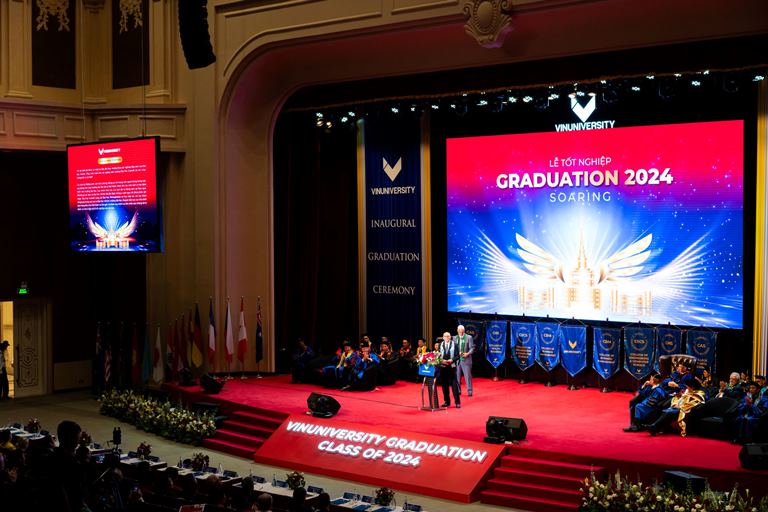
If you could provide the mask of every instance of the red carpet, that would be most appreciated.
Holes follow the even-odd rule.
[[[326,390],[314,385],[291,384],[287,375],[257,379],[228,381],[221,393],[213,396],[202,394],[199,387],[183,388],[171,385],[167,388],[186,394],[193,401],[222,401],[225,409],[231,412],[251,407],[281,414],[301,414],[307,411],[306,398],[313,391],[333,396],[342,404],[337,419],[368,425],[378,425],[481,442],[485,434],[485,423],[489,415],[524,418],[528,427],[527,439],[509,449],[509,455],[575,464],[602,466],[610,471],[621,470],[632,477],[659,478],[663,469],[683,469],[708,477],[713,488],[726,488],[739,480],[742,487],[762,494],[767,472],[751,472],[740,468],[738,456],[740,446],[717,440],[668,434],[653,437],[645,433],[626,433],[621,430],[628,424],[628,401],[632,395],[624,392],[602,393],[593,388],[570,391],[564,386],[546,387],[540,383],[519,384],[515,381],[494,381],[476,378],[473,397],[462,396],[462,408],[439,412],[421,412],[420,384],[402,382],[370,392]]]

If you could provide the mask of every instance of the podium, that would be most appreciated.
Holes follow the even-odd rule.
[[[421,390],[421,410],[427,410],[432,412],[446,409],[440,407],[438,399],[437,382],[439,376],[440,370],[439,366],[423,364],[419,364],[418,373],[423,379]],[[426,393],[426,401],[425,398],[425,391]]]

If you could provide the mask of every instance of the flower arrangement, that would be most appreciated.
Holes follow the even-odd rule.
[[[136,450],[138,457],[142,459],[146,459],[151,453],[151,445],[147,443],[143,442],[141,442],[138,446]]]
[[[191,460],[190,461],[191,466],[194,471],[202,471],[209,466],[210,460],[209,456],[204,454],[201,452],[193,453]]]
[[[393,489],[386,487],[380,487],[375,490],[375,498],[377,503],[383,506],[387,506],[393,501],[395,493]]]
[[[585,488],[581,489],[583,495],[580,510],[587,512],[608,512],[632,510],[641,512],[694,511],[723,512],[727,511],[740,512],[768,512],[768,497],[762,499],[759,503],[755,503],[748,490],[742,495],[736,487],[730,492],[722,493],[715,492],[707,487],[703,493],[697,494],[690,491],[680,493],[656,483],[652,485],[645,485],[641,482],[634,483],[623,477],[617,472],[615,476],[604,481],[599,481],[594,474],[584,480]]]
[[[92,438],[90,434],[85,430],[82,430],[80,434],[79,443],[80,446],[87,447],[91,445],[92,443]]]
[[[183,443],[197,445],[201,444],[202,440],[212,436],[216,431],[215,418],[212,413],[196,413],[173,404],[168,401],[161,401],[143,396],[132,391],[125,391],[111,390],[101,395],[100,400],[101,404],[100,412],[105,415],[117,418],[128,423],[134,424],[138,428]]]
[[[431,366],[436,366],[441,364],[442,360],[441,356],[439,352],[427,352],[419,357],[418,362],[421,364],[425,364]]]
[[[294,490],[300,487],[305,487],[306,484],[303,473],[296,471],[286,474],[286,480],[287,484],[290,489]]]
[[[27,423],[25,427],[25,430],[30,433],[39,433],[42,429],[40,421],[36,418],[31,418]]]

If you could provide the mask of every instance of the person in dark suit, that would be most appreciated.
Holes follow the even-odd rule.
[[[462,324],[457,327],[457,336],[453,337],[453,341],[457,346],[460,353],[460,358],[456,370],[457,374],[456,378],[459,386],[459,393],[461,393],[461,376],[463,375],[466,382],[468,396],[473,396],[472,375],[472,355],[474,351],[474,346],[473,337],[465,332],[465,328]]]
[[[6,351],[10,344],[7,340],[3,340],[0,344],[0,400],[4,400],[9,399],[9,385],[7,369]]]
[[[440,369],[440,378],[443,391],[444,401],[442,407],[450,407],[450,390],[452,390],[456,408],[460,408],[460,401],[459,386],[456,369],[460,359],[459,346],[454,341],[449,332],[443,333],[443,341],[440,348],[440,352],[442,360],[442,365]]]

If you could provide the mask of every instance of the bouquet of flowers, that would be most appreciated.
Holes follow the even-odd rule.
[[[147,443],[143,442],[141,442],[137,448],[136,451],[137,455],[142,459],[146,459],[151,453],[151,445]]]
[[[393,501],[395,493],[393,489],[386,487],[380,487],[375,490],[375,498],[377,503],[383,506],[387,506]]]
[[[80,434],[79,443],[80,447],[81,446],[87,447],[90,446],[92,442],[92,438],[90,434],[85,430],[82,430]]]
[[[439,352],[428,352],[422,355],[417,361],[421,364],[425,364],[431,366],[436,366],[441,364],[442,360],[441,356]]]
[[[205,467],[209,465],[210,460],[209,456],[206,455],[201,452],[196,452],[198,453],[193,453],[192,457],[190,461],[191,466],[194,471],[203,471]]]
[[[306,482],[302,473],[297,471],[290,472],[286,476],[286,481],[289,488],[293,490],[301,487],[305,487]]]
[[[41,430],[41,425],[40,421],[36,418],[31,418],[27,423],[25,427],[25,430],[30,433],[39,433]]]

